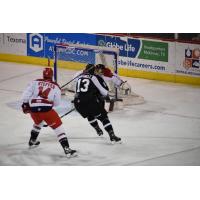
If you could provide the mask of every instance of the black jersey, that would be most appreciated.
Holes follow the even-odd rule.
[[[94,99],[95,99],[97,94],[101,94],[102,96],[106,96],[108,93],[108,88],[104,80],[100,77],[96,75],[86,74],[82,74],[78,79],[76,85],[76,93],[75,97],[80,99],[82,101],[91,101]]]
[[[109,90],[108,86],[104,79],[99,75],[96,75],[96,76],[98,80],[102,86],[103,87],[105,88],[103,89]]]

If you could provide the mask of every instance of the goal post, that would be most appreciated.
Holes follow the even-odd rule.
[[[115,48],[104,47],[91,45],[74,44],[70,44],[66,43],[64,44],[56,44],[54,47],[54,80],[58,82],[58,74],[57,74],[59,66],[59,60],[63,61],[63,62],[67,61],[71,62],[88,64],[88,63],[93,64],[103,64],[110,67],[114,69],[114,71],[117,75],[118,69],[117,65],[118,63],[119,49]]]
[[[92,45],[72,44],[64,43],[66,44],[56,44],[54,47],[54,80],[62,85],[64,84],[63,81],[59,80],[61,76],[59,78],[59,73],[58,73],[60,66],[62,69],[62,66],[69,62],[70,62],[72,66],[75,63],[80,63],[75,66],[84,66],[89,63],[92,64],[103,64],[108,67],[109,67],[113,70],[115,74],[118,74],[118,65],[119,49],[115,48],[96,46]],[[116,88],[115,95],[115,99],[118,99],[117,93],[117,89]]]

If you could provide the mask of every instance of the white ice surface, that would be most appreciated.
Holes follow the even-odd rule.
[[[125,78],[132,86],[134,92],[143,96],[146,99],[144,104],[125,107],[123,110],[118,110],[108,114],[113,125],[116,135],[122,138],[123,143],[119,145],[110,145],[107,133],[104,132],[104,138],[99,138],[86,120],[81,117],[77,112],[73,112],[64,118],[62,120],[69,140],[70,146],[78,151],[78,157],[70,159],[66,158],[62,149],[53,131],[49,128],[45,128],[42,130],[39,138],[41,142],[40,147],[33,149],[28,149],[28,142],[32,125],[32,121],[29,115],[25,115],[20,111],[9,106],[16,102],[20,102],[21,93],[28,83],[30,81],[41,77],[41,73],[42,67],[31,65],[0,62],[0,106],[1,110],[0,121],[0,165],[12,165],[16,166],[33,165],[42,165],[91,166],[100,166],[145,165],[170,165],[174,166],[179,165],[200,165],[200,87],[141,79]],[[68,81],[74,72],[69,70],[67,74],[69,74]]]

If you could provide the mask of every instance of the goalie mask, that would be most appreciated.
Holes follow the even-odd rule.
[[[52,80],[53,76],[53,70],[50,68],[45,68],[43,71],[43,78],[46,79]]]
[[[95,73],[98,74],[103,75],[104,73],[105,67],[106,69],[105,65],[101,64],[97,64],[95,69]]]

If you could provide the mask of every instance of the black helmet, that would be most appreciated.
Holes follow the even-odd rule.
[[[84,73],[88,73],[93,75],[95,70],[95,66],[92,64],[87,64],[85,68]]]

